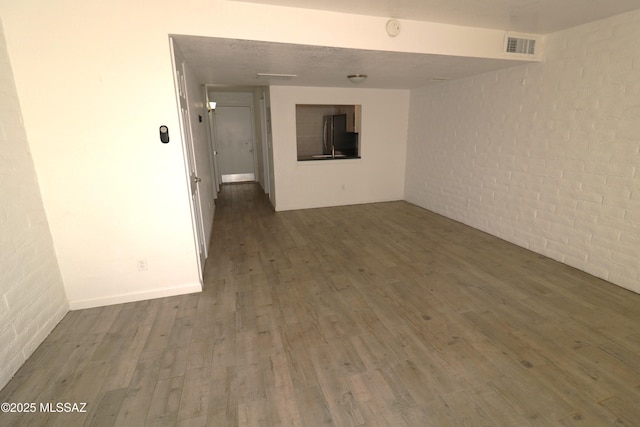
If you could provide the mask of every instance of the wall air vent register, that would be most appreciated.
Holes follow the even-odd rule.
[[[534,38],[517,37],[515,36],[507,35],[505,38],[505,53],[512,54],[525,55],[532,56],[536,55],[536,45],[537,40]]]

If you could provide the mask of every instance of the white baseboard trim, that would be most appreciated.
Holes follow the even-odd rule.
[[[77,310],[104,306],[139,301],[158,298],[174,296],[192,293],[197,293],[202,291],[202,286],[199,284],[190,284],[180,286],[167,288],[157,289],[141,292],[132,293],[108,296],[90,299],[69,301],[69,310]]]

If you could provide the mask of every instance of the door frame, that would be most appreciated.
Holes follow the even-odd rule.
[[[268,138],[269,140],[267,121],[267,103],[265,91],[263,89],[260,94],[259,104],[260,110],[260,122],[262,138],[261,144],[263,160],[263,175],[264,187],[263,189],[266,194],[270,194],[271,190],[271,183],[269,161],[269,149]]]
[[[184,58],[173,38],[169,36],[172,66],[181,141],[181,149],[184,163],[191,218],[197,267],[201,288],[204,281],[204,261],[207,257],[206,236],[204,236],[204,228],[201,201],[195,158],[195,151],[190,118],[187,86],[185,72],[185,63]],[[183,114],[182,92],[186,101],[186,107]],[[181,72],[183,79],[179,79]]]
[[[250,121],[251,127],[252,151],[253,160],[254,176],[255,181],[259,183],[258,174],[259,169],[258,166],[258,158],[256,150],[256,143],[255,120],[256,119],[253,105],[244,103],[234,103],[225,102],[216,104],[216,110],[213,110],[214,139],[216,139],[215,152],[219,153],[217,148],[218,138],[217,132],[218,126],[217,118],[215,112],[220,108],[240,107],[249,108]],[[216,179],[222,184],[222,176],[220,172],[220,168],[216,168]],[[217,156],[219,154],[216,154],[216,162],[218,161]]]
[[[204,91],[207,113],[207,123],[209,143],[210,164],[212,173],[214,200],[217,199],[221,184],[219,177],[219,167],[217,159],[218,152],[217,141],[217,135],[215,126],[214,113],[215,110],[209,107],[210,103],[208,87],[204,85]]]

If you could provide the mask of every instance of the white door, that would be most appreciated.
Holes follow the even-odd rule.
[[[248,181],[255,181],[254,133],[252,108],[248,106],[218,106],[215,111],[215,119],[217,142],[218,162],[222,183]]]
[[[188,97],[186,80],[185,75],[185,63],[181,53],[174,44],[171,38],[172,55],[174,59],[175,75],[175,84],[177,88],[181,123],[181,132],[184,148],[185,161],[189,176],[189,183],[191,196],[190,200],[192,219],[194,230],[196,248],[198,255],[197,259],[200,282],[202,283],[204,262],[207,256],[202,215],[200,194],[198,185],[201,180],[197,174],[195,156],[188,104]]]

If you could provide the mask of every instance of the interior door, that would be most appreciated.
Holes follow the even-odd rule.
[[[195,242],[198,255],[197,259],[200,282],[202,283],[204,262],[206,258],[206,239],[204,235],[204,227],[201,206],[201,201],[199,187],[200,178],[198,177],[195,158],[195,151],[191,129],[187,88],[185,73],[185,63],[184,58],[171,39],[172,54],[174,59],[176,86],[178,95],[181,125],[181,131],[185,154],[185,161],[189,176],[190,200],[193,227],[194,227]]]
[[[218,164],[220,169],[222,183],[248,181],[255,181],[254,131],[253,126],[253,115],[252,108],[248,106],[218,106],[215,111],[216,134],[217,138]]]

